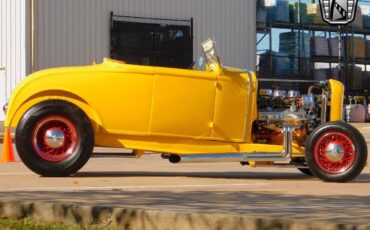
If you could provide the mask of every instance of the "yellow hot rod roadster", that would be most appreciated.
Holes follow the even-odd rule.
[[[147,151],[159,153],[166,159],[173,163],[220,162],[237,162],[252,166],[274,165],[283,166],[294,166],[304,173],[313,175],[325,181],[342,182],[351,180],[360,174],[367,162],[367,150],[366,143],[360,132],[348,124],[342,122],[342,111],[344,87],[340,82],[333,80],[313,83],[305,93],[294,90],[258,89],[258,83],[254,73],[239,69],[223,66],[218,55],[213,40],[208,40],[202,44],[206,63],[204,70],[180,69],[124,64],[123,62],[107,59],[101,64],[79,67],[68,67],[44,70],[31,75],[21,82],[13,92],[6,115],[5,127],[16,127],[15,143],[19,155],[25,165],[33,171],[44,176],[67,176],[76,172],[87,162],[90,157],[94,146],[129,148],[139,157]]]

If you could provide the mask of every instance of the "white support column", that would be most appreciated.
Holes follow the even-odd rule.
[[[0,89],[0,108],[2,108],[4,104],[10,97],[11,93],[14,88],[26,75],[26,55],[27,51],[26,42],[26,33],[27,23],[26,15],[27,1],[23,0],[1,0],[0,3],[0,68],[5,68],[6,78],[5,82],[3,82],[4,69],[0,73],[0,82],[1,80]],[[6,94],[4,99],[3,91]],[[3,114],[1,109],[0,114]]]

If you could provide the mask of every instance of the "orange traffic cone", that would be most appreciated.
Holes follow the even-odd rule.
[[[3,149],[2,158],[0,162],[4,163],[15,162],[14,152],[13,147],[11,133],[10,128],[5,128],[3,145]]]

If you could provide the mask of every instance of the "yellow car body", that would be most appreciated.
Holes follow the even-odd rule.
[[[16,127],[25,112],[35,105],[43,101],[54,99],[64,100],[73,104],[82,109],[89,118],[94,127],[95,135],[95,142],[97,146],[119,147],[165,153],[189,154],[210,153],[262,152],[279,152],[283,147],[279,145],[253,144],[251,140],[251,130],[253,121],[257,118],[257,107],[256,102],[258,83],[254,73],[225,67],[221,70],[200,71],[135,65],[131,65],[108,59],[101,64],[81,67],[67,67],[44,70],[33,74],[26,78],[14,91],[10,101],[5,123],[5,127]],[[332,102],[330,116],[330,120],[340,120],[342,112],[343,88],[342,83],[330,79]],[[297,156],[304,156],[304,146],[293,146],[293,153]]]

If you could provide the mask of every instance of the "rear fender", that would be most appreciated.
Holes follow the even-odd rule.
[[[48,90],[46,91],[38,92],[28,97],[24,100],[18,99],[11,101],[8,110],[5,123],[4,124],[5,127],[16,127],[27,110],[41,102],[49,100],[62,100],[70,103],[74,105],[83,110],[90,120],[93,127],[96,133],[101,131],[103,126],[102,121],[98,113],[83,99],[75,94],[66,91],[58,90]]]

